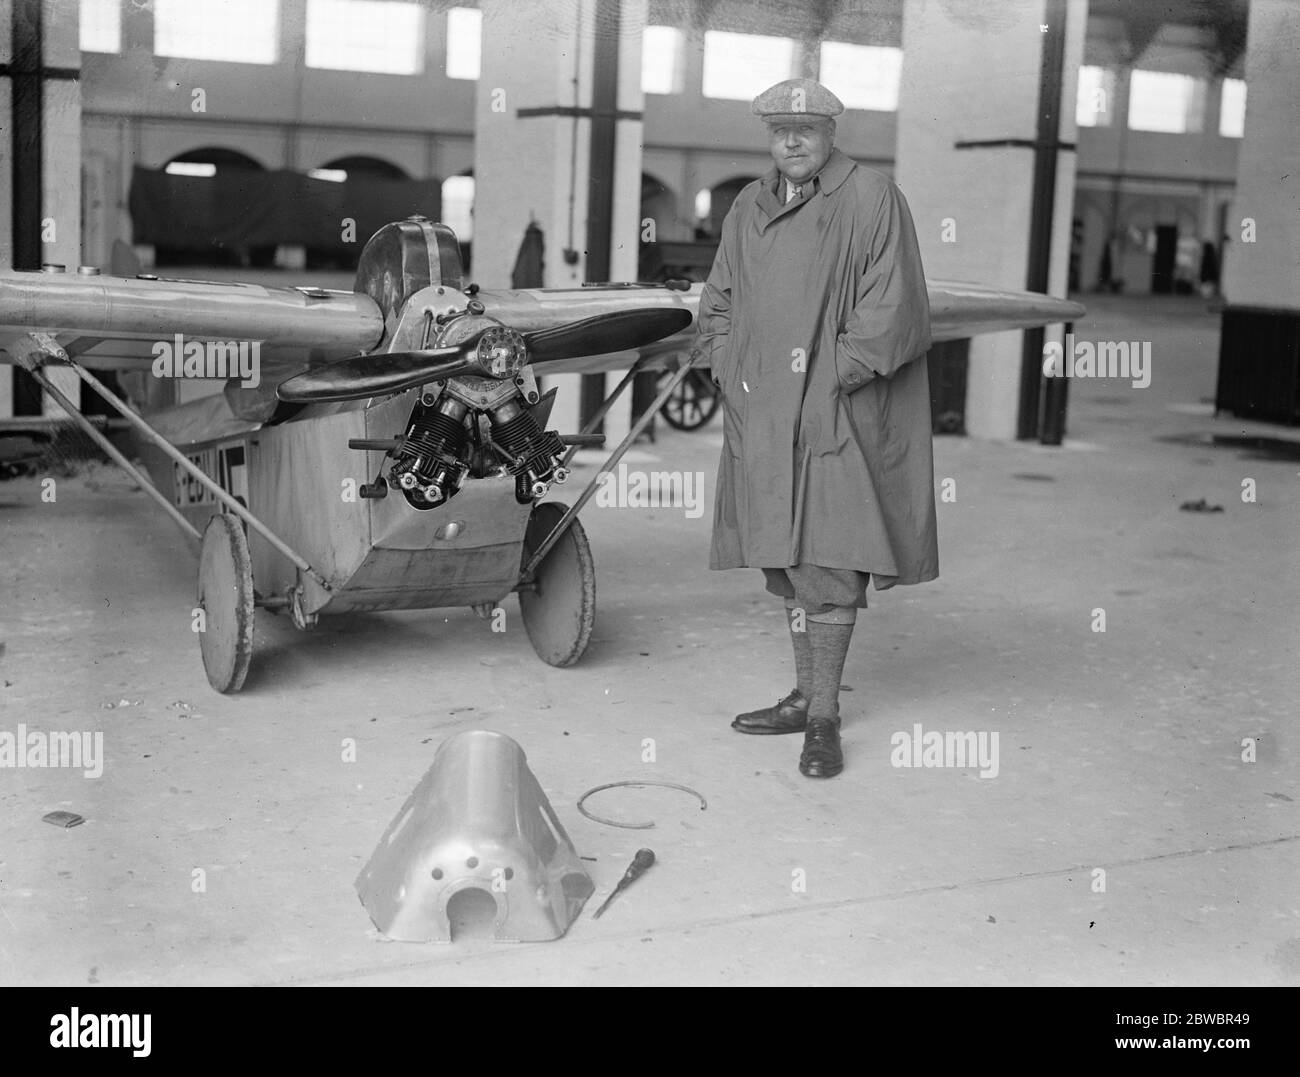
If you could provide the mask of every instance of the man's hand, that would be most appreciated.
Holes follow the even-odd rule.
[[[690,352],[687,361],[694,369],[707,370],[711,381],[717,387],[721,390],[721,385],[711,365],[711,355],[705,353],[705,349],[703,349],[697,344]]]
[[[845,347],[842,338],[836,340],[835,353],[835,363],[838,382],[842,393],[849,395],[860,389],[878,376],[875,371],[853,356]]]

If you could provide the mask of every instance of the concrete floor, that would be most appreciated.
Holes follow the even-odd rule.
[[[245,693],[223,698],[207,687],[189,622],[196,566],[171,525],[111,469],[60,482],[56,504],[42,504],[35,478],[0,484],[1,728],[103,730],[107,765],[98,781],[67,770],[0,770],[0,981],[23,984],[673,984],[1300,984],[1300,792],[1294,747],[1297,689],[1296,463],[1206,444],[1208,434],[1300,434],[1209,415],[1217,358],[1217,320],[1199,300],[1094,299],[1078,338],[1154,341],[1153,384],[1073,381],[1067,447],[937,440],[936,480],[956,479],[957,501],[940,504],[941,580],[876,595],[860,623],[844,678],[846,772],[831,782],[802,779],[796,768],[800,737],[743,738],[727,727],[733,713],[775,700],[792,682],[783,615],[754,572],[708,572],[710,511],[691,521],[678,509],[590,508],[583,514],[600,573],[597,634],[579,667],[557,671],[536,660],[508,602],[510,632],[496,634],[466,610],[335,617],[309,635],[260,612],[255,666]],[[640,845],[653,847],[659,863],[595,922],[586,911],[561,942],[518,945],[471,939],[446,946],[382,942],[356,898],[352,880],[446,736],[479,727],[516,737],[604,897]],[[891,735],[917,723],[930,730],[999,732],[1000,773],[891,767]],[[591,785],[641,777],[687,783],[708,797],[707,812],[670,790],[603,794],[602,811],[659,820],[654,831],[615,830],[580,817],[574,800]],[[721,427],[683,436],[662,427],[636,465],[704,471],[711,496]],[[58,807],[84,814],[85,825],[63,831],[40,821]],[[1179,503],[1204,497],[1223,513],[1182,513]],[[1242,762],[1242,738],[1257,738],[1257,762]],[[1243,479],[1256,481],[1258,503],[1241,502]],[[343,739],[356,739],[357,761],[341,762]],[[655,738],[656,762],[642,763],[642,739]],[[1092,632],[1095,608],[1105,609],[1106,632]]]

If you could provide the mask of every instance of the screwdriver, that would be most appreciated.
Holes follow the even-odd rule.
[[[592,919],[598,919],[613,899],[617,895],[638,878],[655,862],[655,855],[653,851],[647,848],[641,848],[635,855],[631,864],[613,891],[595,913]]]

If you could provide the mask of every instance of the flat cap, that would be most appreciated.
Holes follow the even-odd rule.
[[[831,118],[845,111],[842,102],[827,88],[815,80],[803,78],[782,81],[767,89],[753,100],[751,107],[753,113],[769,123],[796,121],[813,117]]]

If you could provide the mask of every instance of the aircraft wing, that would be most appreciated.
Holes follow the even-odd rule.
[[[938,342],[963,339],[986,333],[1024,329],[1078,320],[1086,314],[1086,308],[1076,302],[1038,293],[999,289],[982,285],[945,281],[930,281],[928,285],[933,341]]]
[[[366,295],[315,288],[269,287],[250,284],[180,280],[144,275],[135,278],[28,271],[0,271],[0,362],[16,363],[11,351],[32,332],[48,333],[88,368],[149,370],[154,358],[153,344],[172,341],[177,334],[194,341],[256,342],[262,345],[263,377],[274,384],[276,357],[284,367],[303,368],[308,356],[343,357],[373,348],[383,336],[383,318],[377,304]]]
[[[1023,329],[1076,320],[1087,312],[1079,303],[1046,295],[957,282],[929,281],[928,286],[933,341],[937,342],[963,339],[985,333]],[[522,332],[550,329],[572,320],[626,308],[680,306],[697,314],[702,285],[696,284],[686,291],[630,286],[587,287],[579,289],[533,289],[480,293],[489,313]],[[551,361],[538,368],[540,374],[591,373],[629,368],[639,355],[648,370],[663,369],[688,355],[694,341],[694,324],[686,330],[637,350]]]
[[[143,274],[134,278],[26,271],[0,271],[0,362],[17,362],[9,352],[32,332],[47,332],[88,368],[149,370],[154,358],[154,345],[180,335],[187,340],[261,343],[261,383],[249,413],[271,402],[275,385],[310,365],[353,356],[376,347],[384,336],[384,320],[378,305],[368,296],[344,291],[172,279]],[[620,310],[679,308],[690,312],[693,324],[678,334],[633,351],[552,360],[538,366],[545,374],[625,369],[642,356],[648,369],[664,368],[690,352],[702,284],[683,290],[661,286],[615,284],[574,288],[480,291],[487,313],[520,332],[536,332]],[[929,285],[933,337],[937,342],[1074,320],[1085,313],[1081,305],[1046,295],[934,280]]]

